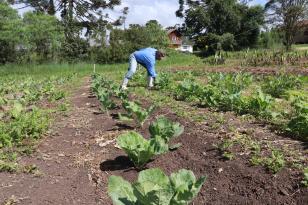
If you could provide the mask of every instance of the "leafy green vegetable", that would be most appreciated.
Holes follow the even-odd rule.
[[[154,110],[155,108],[155,106],[150,106],[150,107],[146,109],[142,108],[139,104],[131,101],[124,100],[122,104],[124,109],[129,113],[125,116],[128,117],[129,119],[129,117],[136,120],[140,126],[144,126],[143,125],[145,121],[150,115]]]
[[[137,168],[142,168],[155,154],[155,152],[153,146],[152,146],[150,141],[145,139],[139,134],[135,132],[129,132],[119,136],[117,139],[117,143],[127,154]]]
[[[308,104],[303,101],[300,99],[296,99],[292,104],[295,110],[294,116],[292,117],[287,126],[287,131],[294,135],[295,136],[305,141],[308,141],[308,128],[307,130],[308,124]]]
[[[140,172],[137,182],[134,185],[134,193],[137,198],[139,203],[142,204],[152,205],[167,204],[165,205],[170,204],[170,202],[174,194],[174,191],[169,179],[160,169],[151,169]]]
[[[272,114],[270,110],[272,103],[273,99],[268,95],[262,92],[262,90],[258,90],[256,94],[249,99],[248,109],[247,112],[257,117],[271,117],[271,113]]]
[[[10,111],[10,113],[12,117],[13,118],[17,119],[21,114],[23,110],[23,107],[21,103],[17,102],[15,102],[13,107]]]
[[[197,180],[192,171],[191,171],[184,169],[180,170],[176,173],[171,174],[170,179],[176,194],[174,195],[172,200],[171,203],[173,205],[185,205],[189,203],[196,197],[200,190],[206,179],[206,177],[201,177],[201,178]]]
[[[108,189],[108,193],[112,200],[115,205],[132,205],[136,204],[137,199],[134,194],[133,192],[133,188],[131,184],[123,179],[122,177],[115,176],[111,176],[110,178],[109,176]]]
[[[155,78],[155,87],[159,89],[164,89],[168,88],[169,84],[170,85],[171,81],[170,77],[171,78],[169,73],[162,72],[158,75],[159,76]]]
[[[160,136],[159,135],[152,137],[152,138],[150,142],[152,147],[153,147],[155,154],[162,154],[168,152],[169,150],[170,149],[168,143]]]
[[[286,94],[286,91],[292,89],[300,87],[302,83],[299,77],[297,76],[290,75],[286,74],[281,74],[277,76],[270,76],[266,78],[265,77],[264,83],[262,86],[262,90],[266,93],[271,95],[271,96],[279,98]]]
[[[112,100],[111,97],[111,93],[106,90],[107,89],[99,89],[98,92],[98,98],[102,105],[104,110],[107,111],[111,109],[113,109],[117,106],[116,105]]]
[[[131,185],[130,183],[124,180],[120,177],[110,176],[108,184],[108,193],[112,200],[115,205],[186,205],[192,201],[197,195],[205,181],[206,177],[202,177],[197,180],[192,172],[184,169],[172,174],[171,174],[170,178],[163,173],[160,169],[154,168],[155,169],[150,169],[140,172],[137,181]]]
[[[165,144],[165,145],[164,149],[159,149],[164,152],[168,151],[168,144],[169,142],[172,138],[180,136],[183,133],[184,129],[185,128],[178,123],[174,123],[166,118],[167,117],[159,116],[158,119],[150,124],[149,130],[152,137],[158,139],[155,141],[161,140],[165,140],[159,145]]]
[[[151,123],[150,127],[149,128],[150,134],[153,136],[160,136],[166,140],[168,143],[170,139],[180,136],[183,132],[184,131],[184,127],[179,124],[178,122],[174,123],[166,118],[167,117],[159,116],[156,121]]]

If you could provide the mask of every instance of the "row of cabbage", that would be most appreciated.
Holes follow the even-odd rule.
[[[28,77],[1,79],[0,88],[0,170],[5,171],[15,171],[17,167],[16,159],[19,154],[27,153],[31,152],[32,146],[41,136],[48,127],[49,123],[49,111],[45,109],[42,109],[39,103],[45,100],[53,101],[57,101],[65,97],[65,92],[58,87],[72,80],[75,75],[72,74],[66,77],[52,77],[39,79],[35,79]]]
[[[146,164],[155,156],[158,156],[166,153],[170,150],[177,149],[182,145],[178,144],[171,145],[171,140],[181,135],[185,128],[175,121],[175,123],[165,117],[161,116],[151,122],[149,127],[150,137],[151,138],[147,139],[137,132],[129,132],[118,136],[117,143],[126,153],[135,166],[137,170],[144,170],[139,173],[137,181],[132,184],[121,177],[117,176],[110,176],[108,184],[108,192],[114,204],[118,205],[129,204],[140,204],[144,205],[153,204],[173,205],[186,204],[190,203],[197,195],[201,188],[206,178],[202,177],[197,180],[193,172],[183,169],[171,174],[169,178],[162,170],[157,168],[151,169],[145,169]],[[102,110],[108,112],[117,107],[117,101],[119,101],[126,113],[118,113],[120,121],[135,121],[138,127],[142,127],[146,119],[147,119],[156,107],[142,108],[141,104],[135,101],[130,101],[128,95],[125,91],[119,90],[117,85],[97,74],[92,75],[92,89],[100,101],[102,106]]]
[[[209,57],[205,59],[205,63],[212,65],[221,65],[233,60],[240,61],[240,65],[245,66],[265,66],[280,65],[278,66],[287,65],[307,65],[308,61],[308,51],[296,51],[288,52],[282,51],[260,50],[249,50],[244,51],[234,52],[223,52],[225,51],[218,52],[213,56]]]
[[[308,106],[307,97],[304,93],[303,84],[301,77],[287,74],[281,74],[273,76],[256,76],[246,73],[227,74],[225,73],[203,73],[187,71],[182,71],[174,74],[162,72],[157,80],[157,88],[163,89],[177,100],[193,102],[199,106],[211,108],[220,111],[232,111],[239,115],[251,115],[260,120],[273,124],[281,131],[305,141],[308,141]],[[140,74],[134,79],[138,82],[142,82],[144,76]],[[296,95],[289,95],[289,90],[297,90]],[[286,103],[285,107],[277,109],[281,103]],[[279,127],[276,126],[279,123]]]

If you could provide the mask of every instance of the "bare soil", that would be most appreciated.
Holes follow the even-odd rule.
[[[99,111],[99,102],[90,94],[89,79],[86,79],[84,85],[75,92],[71,98],[72,110],[66,117],[59,117],[39,146],[37,151],[33,156],[20,159],[21,164],[34,164],[39,167],[41,174],[34,175],[17,173],[13,174],[7,173],[0,173],[0,204],[5,204],[9,199],[17,204],[33,204],[37,205],[54,204],[101,204],[108,205],[112,203],[107,193],[108,176],[119,175],[130,181],[135,181],[139,173],[134,168],[124,152],[115,146],[115,138],[124,131],[135,130],[147,137],[149,136],[147,129],[149,122],[159,115],[164,115],[173,120],[179,122],[185,126],[185,132],[175,141],[184,144],[178,150],[159,156],[147,165],[147,168],[159,167],[169,174],[177,170],[185,168],[193,171],[197,176],[206,175],[208,179],[193,204],[197,205],[212,204],[308,204],[308,190],[300,186],[302,175],[296,169],[286,168],[275,176],[262,167],[251,166],[246,155],[238,155],[235,160],[225,161],[214,145],[220,142],[222,137],[227,134],[226,125],[222,124],[218,129],[214,129],[211,125],[213,118],[200,124],[177,116],[168,108],[157,109],[151,118],[145,125],[143,129],[136,129],[134,124],[125,124],[117,122],[115,115],[123,110],[117,109],[111,112],[109,117]],[[232,122],[238,129],[254,129],[254,138],[286,140],[273,133],[262,125],[240,122],[231,114],[226,114],[227,123]],[[304,149],[304,145],[295,141],[292,145]],[[150,102],[143,101],[144,105],[148,106]]]

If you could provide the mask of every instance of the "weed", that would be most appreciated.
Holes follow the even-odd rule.
[[[250,160],[251,164],[255,166],[260,165],[262,165],[263,161],[263,158],[260,156],[255,154],[255,155],[252,156]]]
[[[308,167],[306,168],[305,168],[303,172],[304,176],[303,180],[300,182],[306,187],[308,187]]]
[[[281,169],[285,167],[285,160],[283,152],[277,149],[273,149],[271,152],[271,157],[266,158],[264,162],[265,166],[271,171],[274,173],[276,173],[280,171]]]
[[[18,164],[15,162],[8,162],[1,160],[0,161],[0,172],[4,172],[2,171],[9,172],[14,172],[18,170]]]
[[[231,160],[235,158],[235,156],[230,150],[234,145],[234,141],[230,139],[226,139],[222,141],[219,145],[215,145],[221,153],[224,158],[228,160]]]

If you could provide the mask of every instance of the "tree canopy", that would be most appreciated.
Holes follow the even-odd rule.
[[[245,3],[242,3],[236,0],[198,0],[194,1],[188,0],[179,0],[179,10],[175,13],[179,17],[184,18],[184,23],[182,29],[184,32],[195,39],[199,48],[203,49],[207,49],[210,53],[218,49],[224,48],[225,49],[232,49],[250,47],[254,46],[257,42],[260,31],[260,27],[264,21],[264,12],[262,6],[249,6]],[[227,42],[230,45],[226,45]],[[225,46],[221,45],[225,44]]]
[[[16,45],[22,41],[21,37],[22,31],[22,22],[19,16],[18,15],[17,11],[12,8],[6,3],[0,1],[0,64],[6,62],[10,62],[14,60],[14,58],[16,51]]]
[[[269,0],[265,6],[267,13],[268,18],[268,22],[275,25],[276,24],[283,31],[284,37],[284,43],[287,50],[291,50],[291,46],[294,42],[294,38],[301,28],[301,21],[308,17],[308,0]]]

